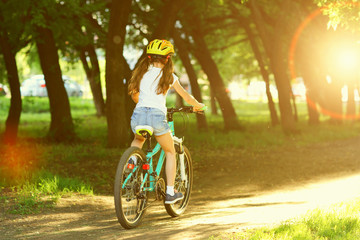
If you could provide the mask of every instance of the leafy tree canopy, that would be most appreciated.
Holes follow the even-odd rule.
[[[332,28],[336,30],[339,26],[345,29],[347,29],[353,32],[359,32],[360,30],[359,19],[360,21],[360,1],[356,0],[349,1],[327,0],[315,0],[318,6],[323,8],[323,13],[329,17],[328,28]]]

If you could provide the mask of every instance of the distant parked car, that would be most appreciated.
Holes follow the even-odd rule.
[[[64,85],[67,92],[68,96],[82,97],[83,95],[83,90],[81,86],[79,84],[68,77],[67,76],[63,76]]]
[[[24,96],[30,96],[47,97],[48,95],[45,80],[43,75],[35,75],[28,79],[24,80],[24,81],[21,86],[21,95]],[[81,86],[70,78],[66,76],[63,76],[64,85],[68,96],[75,96],[80,97],[83,95],[83,91]]]
[[[8,93],[7,92],[6,86],[0,83],[0,96],[4,96]]]
[[[20,88],[22,97],[23,96],[30,96],[47,97],[47,91],[45,82],[44,77],[43,75],[35,75],[28,79],[24,80]]]

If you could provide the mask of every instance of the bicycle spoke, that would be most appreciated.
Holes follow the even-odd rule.
[[[138,163],[141,163],[145,157],[144,153],[138,148],[130,147],[123,155],[119,163],[116,175],[116,179],[114,188],[115,190],[115,203],[116,211],[119,222],[123,227],[128,228],[132,228],[137,226],[140,222],[144,214],[144,210],[146,203],[146,195],[144,194],[140,195],[140,187],[144,177],[142,170],[139,165],[135,166],[134,170],[129,172],[127,169],[127,165],[129,160],[131,156],[136,156],[139,161]]]

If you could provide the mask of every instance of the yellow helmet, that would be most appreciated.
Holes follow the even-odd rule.
[[[152,54],[166,56],[170,54],[174,54],[174,48],[170,41],[164,40],[155,39],[148,44],[146,52],[148,54]]]

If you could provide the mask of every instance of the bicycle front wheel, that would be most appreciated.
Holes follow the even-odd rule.
[[[145,155],[141,149],[136,147],[130,147],[125,151],[120,160],[117,168],[114,186],[114,199],[116,212],[119,223],[125,228],[128,229],[134,228],[138,226],[144,216],[147,199],[146,195],[140,191],[140,187],[142,182],[144,178],[144,173],[141,167],[141,165],[146,159]],[[133,170],[127,169],[127,165],[129,160],[131,156],[135,156],[137,159],[137,164]]]
[[[189,202],[190,198],[193,181],[193,174],[192,161],[190,153],[188,149],[184,146],[183,145],[184,151],[184,164],[185,176],[185,180],[182,179],[181,175],[181,171],[179,155],[180,154],[176,153],[176,160],[177,164],[175,182],[174,188],[179,192],[180,192],[185,196],[182,200],[177,202],[173,204],[165,204],[165,208],[168,214],[173,217],[176,217],[182,214],[185,210]]]

